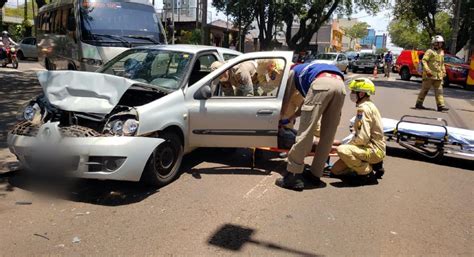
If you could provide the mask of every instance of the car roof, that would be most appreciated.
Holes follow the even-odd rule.
[[[238,55],[243,54],[239,52],[231,49],[213,46],[200,45],[182,44],[175,44],[171,45],[157,45],[141,46],[136,48],[146,49],[165,50],[174,51],[185,52],[189,53],[194,54],[204,51],[215,50],[226,53]]]

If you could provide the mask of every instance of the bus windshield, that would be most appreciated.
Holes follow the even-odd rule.
[[[137,3],[110,1],[101,1],[89,2],[83,1],[80,10],[81,17],[82,39],[87,40],[125,41],[130,43],[147,44],[164,43],[161,29],[158,18],[152,6]]]

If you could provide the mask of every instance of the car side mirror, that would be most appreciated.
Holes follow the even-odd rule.
[[[212,91],[210,86],[208,85],[206,85],[202,87],[194,94],[194,99],[199,100],[206,100],[212,97]]]

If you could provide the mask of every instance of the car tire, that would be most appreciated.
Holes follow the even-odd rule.
[[[411,75],[408,68],[406,67],[405,67],[401,69],[400,72],[400,76],[402,80],[409,81],[411,77]]]
[[[358,69],[357,67],[352,67],[352,71],[353,73],[357,73]]]
[[[21,50],[17,52],[17,55],[18,59],[23,60],[25,60],[26,59],[22,51]]]
[[[175,133],[171,132],[166,132],[158,136],[166,141],[157,146],[149,158],[142,175],[141,180],[144,184],[155,187],[162,187],[174,181],[179,175],[179,169],[184,155],[182,139]]]
[[[451,84],[450,83],[448,76],[445,76],[443,80],[443,87],[447,87]]]
[[[52,70],[52,67],[50,62],[49,59],[45,59],[45,66],[46,70],[50,70],[48,71]]]

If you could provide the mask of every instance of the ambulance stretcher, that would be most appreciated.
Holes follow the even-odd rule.
[[[435,118],[406,115],[399,120],[384,118],[382,120],[384,131],[387,141],[395,141],[400,145],[418,154],[430,159],[441,159],[446,154],[451,154],[465,157],[474,158],[474,131],[466,129],[457,128],[448,126],[447,121],[441,118]],[[346,144],[351,138],[352,134],[341,141]],[[355,117],[350,120],[352,125],[354,123]]]

